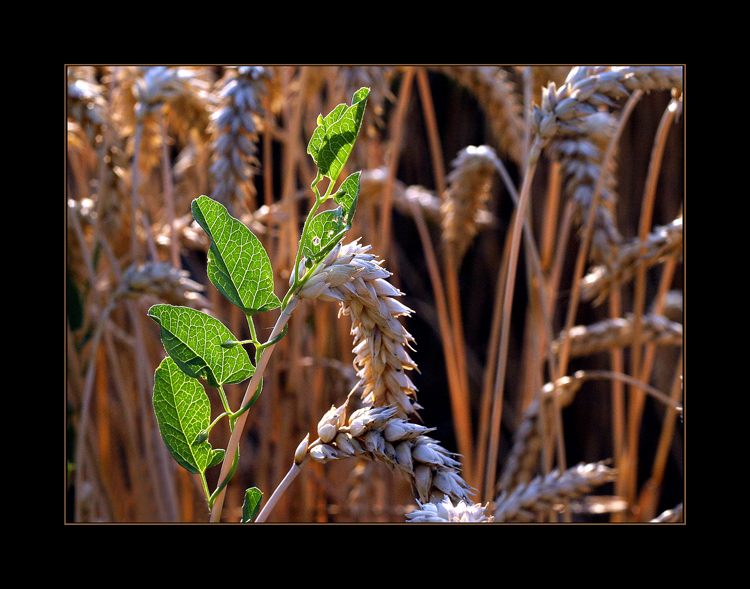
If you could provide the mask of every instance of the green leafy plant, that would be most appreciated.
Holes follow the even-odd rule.
[[[212,521],[219,521],[226,486],[235,472],[239,458],[239,440],[247,412],[261,395],[263,373],[274,346],[286,334],[288,319],[299,301],[295,296],[305,285],[318,267],[351,227],[360,187],[360,172],[352,173],[334,190],[359,133],[370,89],[363,88],[354,93],[351,106],[340,104],[324,118],[321,114],[307,149],[317,167],[317,174],[311,185],[315,199],[304,224],[289,289],[281,301],[274,292],[273,270],[267,253],[258,239],[243,223],[232,217],[222,204],[206,196],[195,199],[191,206],[193,216],[211,240],[207,264],[208,277],[221,294],[245,313],[251,338],[239,341],[222,322],[208,314],[188,307],[159,304],[149,308],[148,315],[159,324],[161,339],[167,355],[156,370],[154,378],[153,405],[163,441],[178,464],[201,479]],[[252,320],[255,314],[281,309],[269,340],[260,343]],[[263,496],[260,490],[254,487],[245,492],[241,521],[252,522],[258,514]],[[226,449],[214,449],[209,439],[213,427],[223,418],[228,419],[231,433]],[[247,390],[239,408],[230,408],[224,386],[248,381]],[[210,400],[202,381],[217,390],[224,410],[211,421]],[[205,471],[220,464],[221,470],[216,490],[210,491]],[[337,208],[320,211],[321,205],[332,198]],[[255,348],[253,360],[244,346],[250,344]],[[319,186],[325,178],[329,181],[322,195]]]

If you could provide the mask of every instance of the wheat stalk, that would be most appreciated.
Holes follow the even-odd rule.
[[[617,473],[603,462],[582,463],[563,471],[555,470],[544,476],[537,476],[531,482],[517,486],[511,492],[502,492],[496,500],[493,514],[495,522],[531,522],[536,521],[558,505],[587,494],[593,489],[614,480]]]

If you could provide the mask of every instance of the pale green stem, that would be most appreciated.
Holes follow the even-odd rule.
[[[311,188],[315,194],[316,200],[307,216],[304,224],[299,248],[296,256],[294,270],[294,281],[290,292],[292,292],[299,281],[299,276],[298,272],[302,254],[302,245],[306,237],[311,222],[320,205],[328,199],[331,194],[334,183],[334,181],[330,180],[325,194],[321,197],[317,184],[325,177],[320,174],[319,169],[316,177],[311,186]]]
[[[248,413],[244,412],[238,418],[229,440],[222,465],[219,481],[224,482],[232,469],[232,462],[239,445],[240,439]],[[266,367],[276,344],[274,343],[264,350],[259,360],[252,378],[249,383],[241,405],[244,406],[248,404],[256,393]],[[299,299],[291,298],[286,306],[279,316],[269,339],[274,339],[280,334],[289,320],[293,311],[296,307]],[[212,507],[211,518],[212,523],[220,521],[224,498],[226,493],[226,484],[216,497]]]
[[[279,485],[268,500],[255,520],[255,523],[261,523],[265,521],[272,511],[278,501],[286,490],[296,478],[301,471],[301,467],[304,463],[304,461],[299,464],[294,463]]]

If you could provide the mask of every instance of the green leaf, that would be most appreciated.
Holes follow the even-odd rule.
[[[318,116],[318,125],[310,139],[307,150],[315,162],[322,176],[326,176],[335,182],[344,166],[350,154],[359,132],[370,90],[369,88],[361,88],[352,96],[352,105],[348,107],[344,104],[339,104],[325,117]]]
[[[153,405],[162,438],[167,448],[178,463],[192,473],[201,475],[208,468],[221,462],[225,453],[223,449],[214,450],[208,441],[198,441],[199,434],[209,426],[210,418],[210,402],[205,390],[197,380],[186,375],[171,357],[166,357],[155,371],[153,397]]]
[[[339,189],[333,196],[334,201],[340,206],[335,209],[321,212],[312,219],[302,246],[302,253],[309,260],[316,262],[321,260],[344,236],[351,227],[353,215],[356,209],[360,183],[361,172],[356,172],[345,179]]]
[[[232,217],[223,205],[204,195],[193,201],[191,207],[194,217],[211,239],[208,257],[208,275],[211,281],[225,297],[249,315],[279,307],[281,302],[274,293],[273,271],[267,253],[258,239],[242,222]]]
[[[257,487],[253,487],[246,490],[242,510],[242,516],[241,523],[249,523],[253,521],[259,512],[263,496],[262,492]]]
[[[351,221],[357,206],[357,202],[360,186],[361,172],[358,171],[346,178],[333,198],[342,208],[342,213],[348,230],[351,226]]]
[[[219,320],[203,312],[187,307],[159,304],[150,308],[147,314],[160,325],[162,342],[167,352],[178,366],[188,375],[194,378],[203,378],[212,386],[217,387],[226,383],[239,383],[253,376],[254,368],[245,349],[241,346],[227,347],[220,345],[229,340],[237,339]]]

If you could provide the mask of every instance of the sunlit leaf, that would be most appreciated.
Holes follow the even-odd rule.
[[[166,357],[155,371],[154,379],[153,404],[162,439],[173,457],[179,464],[194,474],[203,473],[208,468],[217,464],[223,459],[224,449],[213,449],[209,441],[200,439],[198,435],[210,425],[210,402],[205,390],[199,381],[186,375],[171,357]]]
[[[351,228],[352,219],[356,209],[360,183],[361,172],[356,172],[347,178],[333,197],[334,201],[339,205],[336,209],[325,211],[318,214],[312,219],[305,239],[302,245],[302,253],[309,260],[316,262],[320,260],[343,238],[345,233]]]
[[[342,170],[349,156],[360,129],[370,88],[361,88],[352,96],[352,105],[339,104],[325,117],[318,117],[318,125],[310,139],[307,151],[313,158],[321,174],[335,182]]]
[[[223,205],[206,196],[202,196],[194,200],[191,206],[194,217],[211,239],[208,257],[208,275],[211,281],[223,295],[247,314],[252,314],[277,308],[281,304],[274,292],[273,271],[267,253],[258,239],[242,222],[232,217]]]
[[[259,512],[263,496],[263,493],[256,487],[246,489],[242,509],[242,514],[241,523],[249,523],[253,521]]]
[[[187,307],[159,304],[150,308],[147,314],[160,325],[162,342],[167,352],[178,366],[188,375],[194,378],[203,378],[212,386],[216,387],[226,383],[239,383],[251,377],[254,369],[246,350],[241,346],[222,347],[223,342],[237,339],[219,320],[203,312]]]

